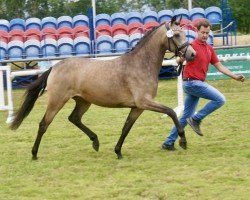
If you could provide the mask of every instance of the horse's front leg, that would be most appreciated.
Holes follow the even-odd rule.
[[[115,152],[117,155],[118,159],[121,159],[122,157],[121,149],[124,141],[130,130],[137,119],[141,114],[143,111],[142,109],[134,108],[132,108],[127,118],[123,128],[122,131],[122,133],[117,143],[115,148]]]

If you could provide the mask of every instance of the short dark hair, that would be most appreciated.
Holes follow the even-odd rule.
[[[195,26],[196,26],[197,29],[200,30],[201,26],[204,26],[205,28],[210,27],[211,29],[212,26],[208,20],[206,19],[202,19],[198,21]]]

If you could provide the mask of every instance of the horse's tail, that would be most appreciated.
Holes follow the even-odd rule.
[[[47,80],[52,68],[50,68],[50,69],[43,73],[36,81],[32,83],[28,86],[26,91],[24,95],[24,100],[21,106],[18,111],[14,114],[14,118],[11,123],[10,126],[11,129],[14,130],[18,128],[24,119],[24,118],[28,116],[34,106],[35,103],[38,98],[38,97],[42,95],[47,85]]]

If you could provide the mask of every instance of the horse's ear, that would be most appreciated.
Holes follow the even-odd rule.
[[[181,15],[177,23],[180,24],[182,19],[182,15]]]
[[[175,23],[177,16],[176,15],[172,17],[171,21],[171,25]]]

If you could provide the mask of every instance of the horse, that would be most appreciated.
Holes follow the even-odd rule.
[[[122,132],[114,150],[118,159],[122,158],[121,148],[126,137],[135,122],[144,110],[148,110],[166,114],[171,117],[178,131],[180,138],[179,142],[185,144],[186,140],[184,131],[179,122],[176,114],[173,109],[154,101],[157,92],[158,82],[158,77],[166,50],[173,52],[177,55],[185,57],[186,60],[193,60],[196,53],[190,44],[186,41],[186,37],[184,32],[179,25],[181,21],[174,16],[170,22],[165,22],[161,24],[145,34],[134,48],[121,56],[111,60],[100,60],[92,58],[72,57],[62,60],[45,72],[34,82],[29,85],[24,95],[24,99],[19,109],[15,113],[12,121],[9,127],[13,130],[17,129],[32,110],[38,97],[44,93],[46,87],[48,101],[45,113],[39,124],[38,132],[32,150],[32,159],[36,160],[40,143],[45,132],[55,116],[68,100],[72,98],[75,102],[75,107],[67,119],[88,136],[92,142],[92,146],[95,151],[99,151],[99,143],[98,136],[85,125],[81,121],[83,115],[89,108],[91,104],[93,104],[104,107],[117,108],[122,108],[126,107],[131,109],[124,125]]]

